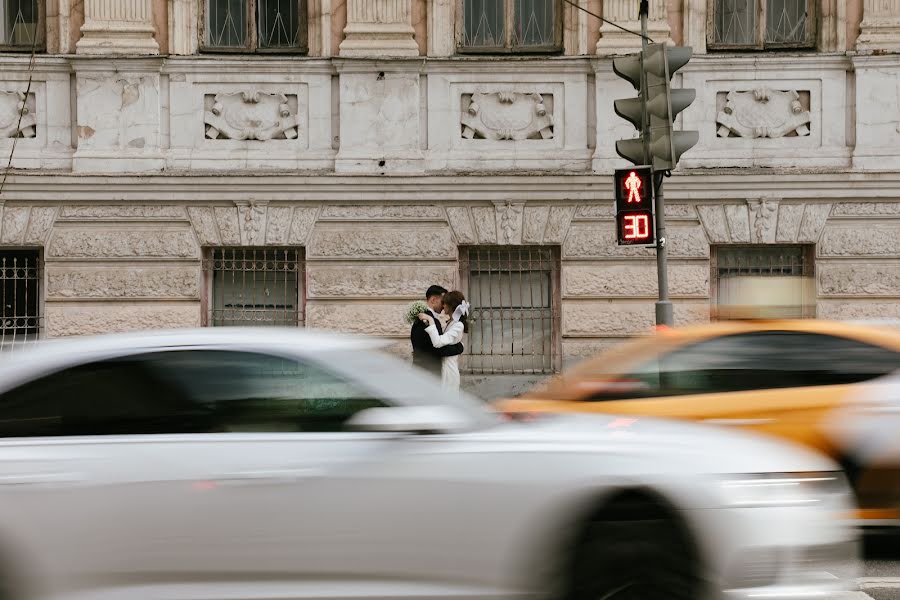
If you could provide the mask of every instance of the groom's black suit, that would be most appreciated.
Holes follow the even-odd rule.
[[[427,325],[422,321],[418,319],[412,324],[410,335],[413,351],[413,364],[440,376],[441,372],[441,359],[446,356],[455,356],[463,353],[464,349],[463,344],[459,343],[439,348],[434,347],[428,334],[425,330]],[[440,321],[433,312],[429,311],[434,320],[439,335],[443,334],[442,326]]]

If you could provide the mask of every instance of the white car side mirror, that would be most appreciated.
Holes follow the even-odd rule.
[[[448,406],[400,406],[384,408],[372,408],[361,411],[352,417],[346,424],[349,429],[357,431],[403,433],[453,433],[463,431],[471,427],[471,421],[465,413],[455,408]]]

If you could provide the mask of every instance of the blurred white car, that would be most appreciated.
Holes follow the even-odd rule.
[[[504,421],[467,396],[447,395],[436,380],[381,352],[374,341],[293,330],[208,329],[43,342],[0,363],[0,595],[5,599],[249,599],[676,598],[798,598],[847,588],[856,574],[857,538],[836,515],[852,508],[848,488],[834,464],[810,452],[767,439],[685,423],[602,416],[550,417],[529,422]]]

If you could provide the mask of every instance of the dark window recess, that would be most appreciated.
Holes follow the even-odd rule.
[[[38,250],[24,251],[0,251],[0,350],[10,348],[19,343],[38,338],[42,326],[41,299],[42,269]]]

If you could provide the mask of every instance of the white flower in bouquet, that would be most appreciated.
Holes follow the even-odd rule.
[[[412,303],[409,306],[406,313],[406,322],[409,324],[413,324],[417,319],[419,314],[424,313],[428,311],[428,307],[426,303],[420,300]]]

